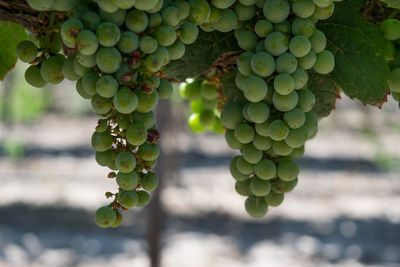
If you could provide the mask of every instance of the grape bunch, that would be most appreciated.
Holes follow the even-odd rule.
[[[386,39],[394,43],[394,61],[391,61],[390,64],[391,71],[388,79],[388,83],[391,94],[394,100],[398,101],[400,106],[400,20],[395,18],[390,18],[383,21],[380,26],[381,31]]]
[[[153,112],[160,99],[169,99],[173,90],[170,81],[163,76],[163,71],[171,60],[181,59],[185,54],[186,46],[194,43],[199,35],[199,28],[204,31],[234,32],[238,45],[242,50],[233,69],[228,70],[235,75],[236,88],[224,89],[220,78],[228,72],[217,71],[200,75],[182,85],[180,90],[182,97],[191,100],[192,113],[188,123],[194,132],[209,130],[225,134],[226,141],[231,148],[240,150],[241,155],[233,158],[229,169],[237,181],[235,187],[239,194],[247,197],[245,207],[250,216],[261,217],[265,215],[269,206],[278,206],[283,200],[284,193],[291,191],[297,185],[299,168],[294,160],[304,154],[304,143],[316,134],[318,120],[312,110],[315,103],[315,96],[307,87],[308,71],[326,74],[332,71],[335,64],[333,54],[326,49],[326,36],[314,26],[317,21],[328,18],[334,10],[334,0],[109,0],[79,1],[75,0],[28,0],[28,5],[41,12],[43,27],[38,32],[35,40],[20,42],[16,51],[19,59],[30,64],[24,75],[29,84],[37,87],[61,83],[65,78],[76,82],[76,90],[80,96],[91,101],[93,109],[100,117],[90,142],[96,151],[95,158],[99,165],[109,168],[108,178],[115,178],[118,188],[117,193],[107,192],[105,197],[113,199],[111,203],[96,210],[95,223],[103,228],[120,226],[122,219],[121,210],[145,206],[150,202],[150,192],[155,190],[159,182],[157,175],[153,172],[160,150],[157,144],[160,136],[156,126]]]

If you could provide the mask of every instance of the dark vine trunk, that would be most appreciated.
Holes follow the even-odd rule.
[[[13,22],[17,24],[21,25],[25,28],[33,32],[36,32],[40,26],[37,18],[39,13],[39,12],[34,10],[23,0],[0,0],[0,21],[4,21]]]

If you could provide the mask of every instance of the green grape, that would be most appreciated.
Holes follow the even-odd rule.
[[[266,0],[263,9],[263,13],[266,19],[267,18],[270,22],[275,23],[279,23],[283,21],[289,16],[290,10],[290,5],[288,1],[286,0]]]
[[[284,96],[288,95],[293,92],[295,85],[293,78],[288,74],[287,74],[283,73],[285,74],[280,74],[275,77],[273,85],[274,85],[274,90],[279,94]]]
[[[138,155],[139,155],[141,159],[148,161],[152,161],[158,158],[160,151],[159,147],[155,144],[154,144],[146,142],[140,146],[138,150]]]
[[[199,115],[199,120],[201,124],[205,127],[209,127],[213,125],[216,119],[213,111],[211,110],[206,110],[208,109],[201,111]]]
[[[52,34],[48,43],[43,45],[41,44],[40,43],[40,47],[44,47],[48,49],[50,53],[57,54],[58,54],[62,47],[62,42],[61,38],[59,34]],[[40,40],[45,40],[45,37],[42,39]]]
[[[127,13],[126,18],[125,24],[128,29],[136,33],[140,33],[142,32],[147,28],[149,21],[148,17],[145,12],[138,10],[135,9],[130,11]]]
[[[118,186],[123,190],[129,191],[135,189],[137,186],[139,182],[139,178],[136,172],[134,171],[127,173],[118,172],[116,179]]]
[[[36,59],[36,58],[38,54],[38,49],[35,44],[31,41],[27,40],[24,40],[19,43],[16,48],[16,54],[19,59],[24,62],[29,63]]]
[[[244,181],[250,178],[248,177],[250,176],[241,173],[238,169],[237,166],[237,162],[240,157],[241,156],[236,156],[230,161],[229,168],[230,172],[233,178],[237,180],[238,181]]]
[[[225,133],[225,130],[220,119],[217,118],[212,126],[212,131],[217,134],[221,134],[221,135]]]
[[[292,9],[294,13],[297,17],[303,18],[307,18],[309,17],[314,13],[315,7],[313,0],[297,0],[292,3]]]
[[[112,154],[111,150],[109,150],[102,152],[96,151],[95,155],[95,159],[97,163],[101,166],[106,166],[110,165],[113,160],[112,159]]]
[[[146,142],[147,138],[147,131],[143,124],[139,122],[134,122],[136,123],[133,123],[127,128],[126,137],[128,143],[137,146],[139,146]]]
[[[280,32],[271,32],[265,39],[265,50],[274,56],[278,56],[283,54],[288,50],[289,46],[289,40],[286,35]]]
[[[311,111],[306,113],[306,120],[304,124],[308,131],[308,138],[310,138],[316,133],[318,125],[318,118],[314,112]]]
[[[179,17],[179,19],[182,20],[186,19],[189,16],[190,12],[190,6],[188,2],[189,1],[183,0],[178,0],[176,1],[175,1],[171,4],[175,7],[178,8],[179,12],[178,11]]]
[[[272,141],[269,137],[265,137],[258,134],[256,134],[252,142],[253,146],[258,149],[264,151],[270,149],[272,145]]]
[[[321,31],[317,29],[315,29],[313,33],[310,37],[309,39],[311,43],[311,47],[313,52],[317,54],[320,53],[325,50],[327,42],[325,34]]]
[[[299,100],[298,103],[299,108],[305,112],[311,111],[316,102],[315,96],[314,95],[310,90],[306,89],[304,90],[300,90],[298,93]]]
[[[86,29],[88,29],[92,31],[95,31],[97,27],[101,22],[101,19],[98,13],[92,11],[88,11],[84,13],[80,19]]]
[[[44,61],[41,66],[40,71],[42,77],[46,82],[54,84],[57,84],[63,81],[64,77],[62,71],[65,59],[63,55],[59,55],[55,56],[52,56]]]
[[[84,55],[79,52],[75,54],[75,57],[78,63],[85,68],[91,68],[95,66],[96,64],[96,55],[94,54],[88,55]],[[74,62],[72,62],[73,67],[74,69]],[[86,72],[86,70],[82,70],[85,72]]]
[[[305,116],[304,112],[300,109],[296,108],[284,113],[283,118],[290,128],[295,129],[300,127],[304,124],[305,120]],[[301,101],[300,99],[299,102]]]
[[[216,7],[220,9],[226,9],[233,5],[235,2],[235,0],[211,0],[212,4]]]
[[[236,166],[239,172],[245,175],[249,175],[253,173],[254,171],[254,165],[248,162],[241,156],[239,156],[236,161]]]
[[[279,120],[275,120],[270,123],[268,128],[269,136],[272,140],[277,141],[284,140],[287,136],[289,133],[289,128],[285,121]]]
[[[241,150],[243,158],[250,163],[255,164],[259,162],[262,158],[263,156],[263,152],[254,147],[252,144],[245,144],[244,146],[243,144],[242,150]]]
[[[292,152],[289,156],[291,157],[289,158],[296,159],[301,158],[304,154],[305,150],[304,152],[304,146],[303,146],[299,148],[294,148]]]
[[[136,9],[143,10],[147,10],[145,11],[152,9],[156,6],[159,1],[157,0],[136,0],[134,4],[134,6]]]
[[[333,2],[333,0],[313,0],[314,4],[319,7],[326,7],[332,4]]]
[[[321,74],[326,74],[331,73],[335,66],[335,61],[334,56],[330,51],[326,50],[325,50],[320,53],[316,55],[316,61],[313,67],[313,69],[317,72]]]
[[[120,226],[122,224],[122,220],[123,218],[121,213],[117,210],[115,210],[116,214],[116,218],[115,222],[111,225],[112,228],[116,228]]]
[[[289,182],[285,182],[280,179],[277,179],[273,181],[272,186],[272,190],[274,193],[283,194],[292,191],[297,184],[298,182],[298,178],[294,179]]]
[[[254,73],[263,78],[268,77],[275,71],[276,66],[274,58],[269,54],[265,52],[259,52],[255,54],[251,57],[250,65],[251,63],[251,69]]]
[[[390,18],[385,20],[381,23],[380,28],[385,38],[391,41],[392,41],[396,40],[400,38],[400,22],[398,19],[394,18]]]
[[[189,83],[183,86],[180,91],[182,97],[193,101],[194,100],[200,99],[202,94],[202,87],[201,83],[197,81],[198,82],[195,82]]]
[[[96,84],[99,78],[97,73],[95,72],[90,72],[86,74],[85,74],[82,79],[82,85],[84,90],[86,94],[92,97],[96,94]]]
[[[114,47],[101,47],[97,52],[96,57],[96,61],[97,65],[101,71],[108,74],[116,72],[120,67],[122,62],[122,57],[119,51]]]
[[[259,218],[264,217],[268,210],[268,206],[265,201],[264,198],[250,197],[248,197],[245,202],[245,208],[247,213],[252,216],[256,218]]]
[[[255,5],[257,1],[258,0],[239,0],[240,3],[246,6],[248,6]]]
[[[236,181],[235,186],[235,190],[239,195],[244,196],[250,196],[252,194],[249,187],[250,183],[250,181],[252,180],[248,179],[244,181]]]
[[[243,121],[242,108],[240,104],[233,102],[229,102],[223,107],[221,115],[221,120],[224,126],[229,129],[234,129],[237,125]]]
[[[291,129],[288,136],[287,136],[285,140],[286,144],[292,148],[299,148],[304,145],[308,138],[308,132],[307,128],[303,127],[302,127],[295,129]]]
[[[162,17],[161,15],[156,13],[157,14],[151,14],[149,18],[148,26],[151,28],[155,28],[161,25],[162,23]]]
[[[114,4],[113,0],[96,0],[97,3],[100,9],[105,11],[108,12],[113,12],[117,11],[118,8],[119,7]]]
[[[255,33],[260,37],[264,38],[273,31],[273,27],[272,23],[267,20],[263,19],[262,20],[258,20],[255,25]]]
[[[91,99],[92,96],[87,94],[84,90],[82,82],[83,79],[82,78],[80,79],[76,82],[76,89],[79,95],[83,98],[87,99]]]
[[[138,99],[138,104],[136,108],[136,110],[143,113],[151,111],[157,106],[159,99],[158,93],[155,91],[150,94],[147,94],[141,91],[136,91],[136,92]]]
[[[110,132],[101,132],[103,133],[94,132],[92,136],[91,141],[92,146],[96,151],[101,152],[107,151],[112,145],[113,140],[111,135]]]
[[[113,12],[106,12],[102,10],[100,10],[100,17],[105,21],[111,22],[120,27],[124,24],[126,16],[127,11],[123,9],[118,9],[117,11]]]
[[[178,8],[172,6],[168,6],[162,10],[162,14],[163,22],[167,25],[173,27],[177,26],[178,25],[180,21],[179,10]]]
[[[268,195],[271,191],[271,187],[272,187],[270,182],[259,178],[252,178],[250,182],[250,192],[256,196],[264,196]]]
[[[268,180],[272,179],[276,177],[276,167],[274,162],[268,159],[263,159],[254,166],[254,171],[258,178],[264,180]]]
[[[247,77],[248,76],[241,74],[238,70],[236,73],[235,79],[235,83],[238,88],[243,91],[243,87],[244,81]]]
[[[84,27],[81,21],[77,19],[72,18],[67,20],[61,25],[60,31],[61,37],[65,45],[70,48],[75,48],[76,41],[76,37],[77,35]]]
[[[158,56],[159,58],[160,56],[162,66],[164,66],[170,62],[170,58],[169,56],[168,49],[166,47],[162,46],[159,45],[156,52],[153,54]]]
[[[130,116],[123,114],[118,114],[118,123],[117,123],[120,128],[125,130],[128,129],[128,128],[131,123],[131,121]],[[96,129],[97,131],[97,128]],[[125,135],[126,137],[126,134]]]
[[[95,220],[96,225],[102,228],[106,228],[112,226],[116,220],[116,214],[112,208],[104,206],[100,208],[96,211]]]
[[[389,76],[388,82],[389,88],[392,91],[396,93],[400,93],[400,68],[397,68],[392,70]]]
[[[185,22],[181,27],[180,29],[180,33],[179,40],[184,44],[188,45],[194,43],[197,38],[199,31],[198,27],[194,24],[190,22]]]
[[[237,125],[234,130],[234,135],[235,137],[240,143],[245,144],[252,142],[252,141],[254,137],[254,130],[250,125],[245,123],[240,123],[242,124]]]
[[[257,76],[250,76],[244,81],[243,90],[245,98],[251,102],[258,102],[264,99],[267,93],[268,88],[266,82],[261,78]]]
[[[221,11],[220,18],[218,21],[214,23],[214,27],[217,31],[224,32],[229,32],[233,30],[237,27],[238,22],[238,18],[236,14],[233,10],[229,9],[224,9]]]
[[[238,141],[234,135],[234,130],[227,130],[225,133],[225,139],[229,147],[233,149],[240,149],[242,148],[242,144]]]
[[[261,52],[265,52],[264,40],[260,40],[259,42],[258,40],[257,46],[256,44],[255,51],[256,53]]]
[[[51,9],[54,5],[55,0],[45,0],[47,1],[41,0],[27,0],[28,5],[32,8],[38,11],[46,11]]]
[[[334,9],[334,5],[333,3],[325,7],[319,7],[317,6],[313,15],[313,18],[319,20],[323,20],[328,19],[333,13]]]
[[[294,37],[290,40],[289,47],[290,52],[296,57],[298,57],[298,58],[306,56],[311,50],[311,44],[309,40],[306,36],[302,35],[299,35]]]
[[[311,69],[314,65],[316,61],[316,56],[314,52],[312,51],[311,50],[308,54],[303,57],[299,58],[298,59],[298,65],[305,70],[307,70]]]
[[[110,98],[114,96],[118,90],[119,85],[117,80],[111,76],[109,75],[104,75],[97,80],[96,85],[96,92],[101,96],[106,98]]]
[[[105,114],[106,114],[111,110],[113,105],[111,99],[105,98],[97,94],[95,95],[94,95],[91,101],[92,106],[96,113],[100,115]]]
[[[258,42],[257,37],[254,33],[248,30],[245,30],[237,34],[237,39],[239,47],[243,49],[244,50],[250,51],[254,50]]]
[[[123,173],[129,173],[134,170],[134,169],[136,165],[136,159],[133,154],[129,152],[124,151],[119,153],[118,154],[115,159],[115,163],[118,170]]]
[[[141,51],[148,54],[154,53],[157,50],[158,46],[157,40],[149,36],[145,36],[140,39],[140,41],[139,46]]]
[[[159,44],[163,46],[168,46],[173,44],[177,38],[175,30],[170,26],[164,25],[158,26],[155,32],[154,35],[158,43]]]
[[[290,160],[285,160],[280,162],[279,161],[277,168],[277,172],[280,179],[285,182],[288,182],[293,180],[296,179],[299,173],[299,167],[294,161]]]
[[[251,63],[251,60],[254,54],[255,53],[247,52],[243,52],[238,58],[237,63],[237,67],[240,73],[247,76],[253,75]]]
[[[294,89],[300,89],[304,87],[308,82],[308,78],[309,78],[308,74],[305,70],[300,67],[298,68],[297,68],[295,72],[291,74],[292,77],[294,81],[295,87],[294,85]]]
[[[271,122],[271,121],[268,120],[262,123],[256,123],[255,126],[256,133],[262,136],[267,137],[269,136],[269,132],[268,129]]]
[[[236,3],[234,7],[234,10],[237,16],[240,21],[246,21],[251,19],[255,16],[256,10],[254,6],[253,5],[247,6],[244,5],[239,2],[240,3]]]
[[[144,64],[148,71],[155,73],[155,72],[159,71],[162,66],[162,64],[163,58],[158,54],[151,54],[151,55],[147,57]]]
[[[121,34],[120,39],[117,44],[118,49],[123,53],[128,54],[138,49],[139,45],[139,39],[136,33],[130,31],[126,31]]]
[[[118,7],[122,9],[131,9],[136,1],[137,0],[113,0],[114,4]]]
[[[208,18],[210,14],[210,7],[207,1],[205,0],[189,0],[188,2],[190,6],[190,9],[189,20],[197,25],[201,24],[207,21]]]
[[[313,34],[315,26],[313,22],[309,19],[296,18],[292,23],[292,27],[291,27],[293,35],[303,35],[307,37],[308,39]]]
[[[283,73],[290,74],[294,73],[297,68],[298,62],[295,56],[294,56],[290,53],[284,53],[277,58],[276,63],[276,71],[279,73]]]
[[[201,83],[201,95],[204,99],[208,100],[212,100],[217,98],[218,96],[217,87],[213,84],[209,83],[206,80]]]
[[[276,141],[278,142],[273,142],[272,147],[274,153],[279,156],[286,156],[290,155],[290,154],[293,150],[293,148],[287,145],[285,141]]]
[[[243,107],[242,112],[244,119],[250,122],[252,122],[252,121],[248,114],[248,110],[247,110],[250,103],[246,101],[246,103]]]
[[[92,31],[88,30],[83,30],[81,31],[80,31],[76,38],[76,46],[79,52],[80,53],[84,55],[90,55],[94,54],[97,50],[98,46],[98,40],[96,36]]]
[[[138,207],[142,207],[147,205],[150,201],[150,195],[145,191],[138,191],[137,193],[138,197],[138,201],[136,205]]]
[[[120,39],[121,35],[120,31],[117,25],[113,23],[109,22],[102,22],[96,29],[96,35],[100,44],[103,46],[107,47],[111,47],[117,44]]]
[[[25,80],[31,85],[39,88],[44,87],[47,83],[43,78],[41,75],[41,72],[39,67],[32,65],[28,67],[25,72]]]
[[[280,23],[276,24],[274,24],[274,28],[273,31],[278,32],[280,32],[287,35],[288,34],[290,34],[291,30],[291,25],[289,21],[285,20]]]
[[[296,106],[298,102],[298,94],[295,92],[297,91],[292,91],[290,94],[286,95],[281,95],[275,92],[273,94],[273,103],[274,107],[280,111],[284,112],[289,111],[296,107]]]
[[[89,67],[86,67],[84,66],[80,63],[79,62],[76,56],[74,57],[73,58],[73,69],[76,74],[82,77],[83,76],[87,73],[91,71]]]
[[[145,113],[137,112],[136,111],[133,113],[134,121],[137,122],[142,122],[146,129],[150,129],[154,125],[155,121],[154,113],[150,111],[150,112]]]
[[[123,207],[127,209],[132,208],[138,203],[138,196],[136,192],[134,191],[126,191],[122,190],[118,195],[118,203]]]
[[[266,121],[268,119],[270,112],[269,108],[267,104],[263,102],[259,102],[255,103],[251,103],[249,104],[247,109],[247,113],[252,122],[258,123],[262,123]]]
[[[141,182],[140,182],[143,189],[147,191],[154,191],[157,187],[159,183],[159,179],[157,175],[153,173],[148,173],[142,177]]]
[[[177,40],[173,43],[173,44],[167,47],[169,55],[171,60],[175,60],[179,59],[183,57],[185,53],[185,46],[181,41]]]
[[[204,131],[205,129],[205,128],[200,121],[200,114],[196,113],[193,113],[188,119],[188,124],[190,128],[194,133],[198,133]]]
[[[160,99],[167,99],[171,98],[171,97],[173,93],[173,88],[171,82],[165,79],[160,79],[160,84],[157,89],[158,94]]]
[[[115,107],[117,111],[124,114],[128,114],[132,112],[138,107],[138,103],[139,101],[138,96],[127,87],[123,87],[114,95],[113,102]]]
[[[270,192],[266,197],[265,195],[265,200],[266,204],[273,207],[277,207],[278,206],[283,202],[284,198],[284,194],[279,194],[274,192]]]

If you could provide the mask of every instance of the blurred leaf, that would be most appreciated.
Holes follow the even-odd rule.
[[[329,75],[333,80],[349,97],[359,99],[362,103],[380,106],[385,101],[385,97],[389,90],[387,82],[387,78],[389,73],[389,67],[386,61],[393,60],[394,49],[391,43],[383,37],[378,26],[362,19],[359,13],[359,9],[365,2],[365,0],[353,0],[349,1],[336,2],[334,15],[328,20],[319,22],[317,27],[326,34],[328,42],[328,48],[335,56],[336,66],[333,72]]]
[[[13,68],[15,64],[17,59],[15,49],[18,43],[23,40],[27,39],[27,35],[23,27],[19,25],[13,23],[0,21],[0,80],[3,80],[6,74]]]
[[[221,81],[223,86],[222,88],[225,96],[228,101],[233,99],[239,90],[240,91],[236,85],[236,80],[235,82],[237,70],[236,68],[227,73],[222,77]]]
[[[338,96],[339,91],[336,84],[334,82],[330,77],[326,75],[322,75],[315,72],[309,72],[310,76],[309,77],[308,87],[314,94],[316,98],[316,103],[313,110],[319,118],[325,117],[329,115],[332,110],[334,109],[336,100]]]
[[[379,0],[382,2],[387,4],[387,7],[391,8],[395,8],[400,9],[400,0]]]

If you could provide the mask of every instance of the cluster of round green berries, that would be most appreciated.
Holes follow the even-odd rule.
[[[390,64],[391,72],[388,78],[388,83],[391,94],[394,100],[398,101],[400,106],[400,20],[395,18],[387,19],[381,23],[380,28],[385,38],[393,42],[394,46],[394,60],[389,63]]]

